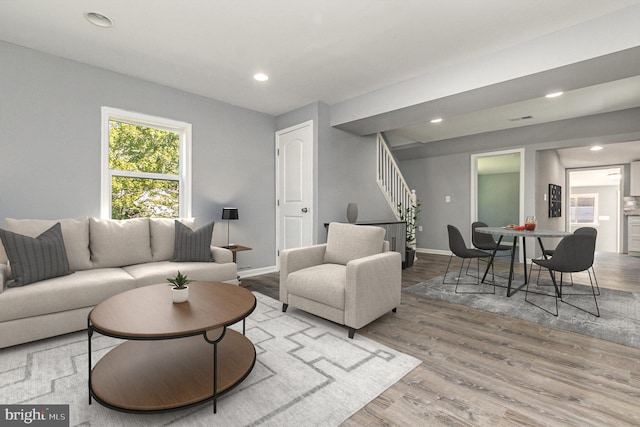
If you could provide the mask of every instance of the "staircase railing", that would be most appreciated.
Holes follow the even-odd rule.
[[[408,212],[412,216],[414,207],[416,206],[417,200],[415,190],[411,190],[405,180],[393,156],[383,135],[378,132],[377,139],[377,182],[388,203],[398,220],[405,220],[401,216],[406,216]]]

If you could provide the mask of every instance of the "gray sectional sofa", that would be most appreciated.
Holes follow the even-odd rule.
[[[165,282],[166,278],[175,276],[178,270],[193,280],[204,281],[221,281],[237,284],[237,267],[229,250],[211,246],[212,262],[173,262],[176,229],[174,219],[160,219],[140,218],[120,221],[84,217],[56,220],[27,220],[5,219],[3,230],[34,238],[60,222],[69,268],[72,273],[16,287],[8,287],[12,280],[11,269],[4,247],[0,242],[0,348],[84,329],[87,325],[87,315],[94,306],[109,297],[124,291],[138,287]],[[180,219],[182,223],[194,230],[196,222],[192,219]],[[170,289],[167,285],[167,301],[171,304]]]

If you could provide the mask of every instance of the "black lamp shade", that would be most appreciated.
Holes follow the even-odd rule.
[[[222,218],[220,219],[227,220],[235,220],[239,219],[238,213],[238,209],[237,208],[229,207],[224,207],[222,213]]]

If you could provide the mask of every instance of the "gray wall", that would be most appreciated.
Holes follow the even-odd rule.
[[[417,233],[417,246],[422,249],[449,252],[446,224],[452,224],[459,227],[465,238],[470,239],[471,208],[470,203],[470,155],[475,154],[524,147],[524,217],[547,205],[538,190],[539,182],[548,182],[547,171],[537,159],[537,153],[542,150],[581,146],[586,146],[596,142],[601,144],[640,140],[640,107],[613,113],[608,113],[587,117],[480,134],[420,145],[416,148],[398,150],[394,153],[400,161],[399,165],[409,185],[416,190],[423,207],[423,215],[418,225],[423,225],[423,231]],[[451,203],[444,203],[444,195],[451,195]],[[526,246],[534,248],[535,242],[531,239]]]
[[[418,248],[448,251],[447,225],[452,224],[459,228],[463,236],[470,236],[471,231],[470,214],[470,154],[456,154],[454,155],[419,159],[401,162],[400,166],[409,186],[415,189],[417,197],[421,201],[422,213],[416,225],[423,226],[422,231],[416,231],[416,244]],[[447,204],[444,199],[448,194],[452,200]]]
[[[324,223],[334,221],[346,221],[346,210],[348,202],[358,203],[358,221],[375,220],[395,220],[394,213],[388,205],[376,183],[376,143],[375,136],[362,137],[334,128],[330,126],[330,107],[324,103],[316,102],[281,116],[277,117],[277,129],[283,129],[308,120],[314,120],[314,154],[315,158],[314,183],[316,212],[314,216],[314,242],[326,242],[326,234]]]
[[[56,219],[65,217],[100,216],[100,107],[107,106],[189,122],[193,127],[193,214],[200,225],[215,219],[214,244],[226,243],[226,225],[220,219],[222,207],[230,205],[239,207],[240,220],[231,223],[231,240],[254,248],[238,255],[239,266],[256,268],[275,265],[275,208],[274,117],[165,87],[160,85],[0,42],[0,217]]]
[[[519,195],[520,173],[501,173],[499,174],[484,174],[478,176],[478,220],[486,223],[490,226],[502,226],[510,224],[517,224],[519,221]]]
[[[569,190],[566,185],[566,180],[565,169],[561,162],[556,150],[543,150],[537,152],[537,163],[538,171],[536,183],[536,217],[540,228],[555,230],[565,230],[565,224],[566,212],[567,207],[565,201],[566,195]],[[549,218],[548,214],[549,192],[548,188],[549,184],[561,185],[562,197],[561,217]]]

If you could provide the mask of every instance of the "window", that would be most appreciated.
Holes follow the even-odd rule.
[[[191,216],[191,149],[191,124],[111,108],[102,107],[102,181],[101,214],[103,218],[124,219],[138,217],[150,217],[173,218]]]
[[[570,200],[570,220],[571,224],[597,224],[597,203],[598,201],[597,194],[579,194],[577,195],[571,195]]]

